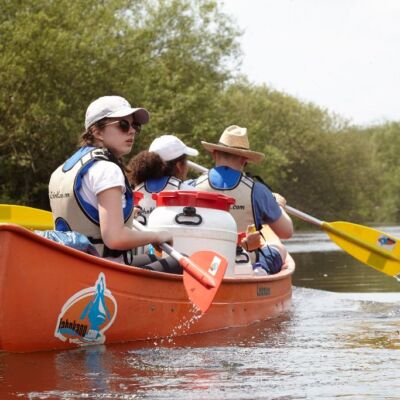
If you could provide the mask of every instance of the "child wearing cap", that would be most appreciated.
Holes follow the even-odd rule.
[[[121,157],[131,152],[136,136],[141,132],[141,126],[149,122],[149,112],[143,108],[132,108],[127,100],[119,96],[103,96],[92,102],[87,109],[85,120],[85,131],[82,135],[79,149],[65,162],[56,169],[51,176],[49,184],[49,197],[56,230],[65,231],[77,231],[87,236],[102,257],[130,265],[141,266],[168,272],[181,273],[182,269],[174,259],[170,258],[161,265],[154,256],[133,257],[132,249],[147,244],[158,244],[172,241],[171,233],[164,231],[156,232],[152,231],[140,232],[132,229],[133,209],[132,193]]]
[[[152,198],[152,193],[157,193],[168,190],[194,190],[193,186],[189,185],[184,182],[187,176],[188,169],[187,160],[188,156],[197,156],[199,151],[184,144],[180,139],[173,135],[164,135],[155,139],[151,144],[148,151],[142,151],[129,162],[129,179],[135,190],[143,194],[143,198],[138,202],[141,209],[141,215],[146,225],[148,216],[155,207],[156,203]]]

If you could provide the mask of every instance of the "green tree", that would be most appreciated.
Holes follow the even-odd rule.
[[[248,169],[255,175],[260,175],[273,189],[286,197],[290,205],[325,219],[341,218],[360,221],[373,218],[372,211],[376,199],[375,192],[378,176],[376,165],[371,160],[374,146],[366,137],[353,130],[346,121],[312,104],[302,102],[291,96],[270,89],[264,86],[252,85],[245,80],[241,80],[230,86],[221,94],[218,127],[211,140],[216,141],[224,128],[229,125],[236,124],[247,127],[252,148],[266,154],[265,160],[257,165],[249,165]]]
[[[374,144],[375,150],[372,155],[373,159],[379,166],[379,173],[382,183],[375,188],[377,196],[379,200],[375,209],[377,222],[396,223],[400,223],[400,164],[398,160],[400,152],[400,123],[394,122],[372,127],[364,130],[363,135],[370,137]]]
[[[146,148],[155,137],[165,133],[177,134],[190,145],[199,148],[201,140],[216,142],[226,126],[237,124],[248,128],[252,149],[266,153],[266,160],[258,165],[248,165],[249,171],[262,177],[293,206],[325,220],[344,219],[360,222],[400,222],[400,170],[397,159],[400,149],[400,125],[396,123],[366,128],[354,127],[341,118],[311,103],[307,103],[262,85],[251,84],[245,77],[234,77],[242,56],[237,41],[239,33],[232,19],[220,11],[218,0],[80,0],[71,2],[66,0],[1,0],[0,29],[0,201],[48,208],[47,187],[50,174],[76,147],[88,104],[97,97],[109,94],[122,95],[135,104],[150,109],[151,119],[135,145],[134,152]],[[208,152],[202,151],[198,162],[208,167],[212,165]]]
[[[143,131],[142,146],[161,133],[168,131],[180,134],[194,140],[192,127],[212,111],[212,100],[229,77],[228,60],[237,54],[236,32],[230,19],[220,12],[216,1],[176,0],[165,1],[93,0],[78,1],[56,0],[22,0],[17,2],[3,1],[0,22],[0,170],[1,200],[47,207],[47,185],[50,174],[75,148],[79,134],[83,129],[84,112],[91,100],[106,94],[122,95],[134,103],[147,107],[152,113],[152,123]]]

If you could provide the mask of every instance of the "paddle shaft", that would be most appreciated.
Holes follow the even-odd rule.
[[[190,160],[187,161],[188,166],[194,170],[195,170],[202,173],[208,172],[208,170],[207,168],[200,165]]]
[[[205,272],[196,264],[173,248],[173,247],[166,243],[159,244],[159,246],[162,250],[179,262],[180,265],[191,275],[200,282],[208,287],[212,288],[216,287],[216,283],[213,277],[209,275]],[[133,220],[133,225],[137,230],[142,231],[148,231],[142,224],[135,220]]]
[[[322,229],[324,222],[301,211],[287,205],[284,207],[288,214],[292,215],[298,218],[317,226]]]

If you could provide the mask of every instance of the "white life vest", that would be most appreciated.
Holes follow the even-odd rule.
[[[230,211],[237,224],[238,232],[246,232],[248,225],[255,224],[255,219],[252,201],[252,193],[254,185],[254,180],[242,173],[240,178],[236,186],[229,189],[220,189],[213,186],[209,179],[208,173],[206,173],[197,178],[194,184],[197,190],[211,192],[219,192],[235,199],[236,200],[235,204],[231,206]]]
[[[169,177],[165,177],[165,184],[159,188],[159,190],[155,192],[150,190],[146,182],[141,183],[135,187],[135,192],[143,193],[143,198],[139,201],[137,205],[141,207],[141,212],[137,219],[146,226],[147,224],[148,217],[156,206],[156,201],[152,197],[152,193],[158,193],[162,191],[175,191],[180,189],[182,182],[181,180],[173,176]]]
[[[86,235],[95,246],[100,255],[104,257],[118,257],[123,255],[125,263],[130,264],[129,259],[131,254],[130,250],[125,251],[109,249],[103,243],[101,236],[98,210],[83,199],[79,192],[82,182],[83,177],[96,161],[102,160],[118,164],[114,157],[107,149],[86,146],[81,148],[63,164],[56,169],[51,176],[49,184],[49,198],[56,230],[65,231],[76,231]],[[132,190],[125,176],[125,194],[126,204],[123,210],[124,222],[126,226],[132,227],[133,212],[133,203]]]

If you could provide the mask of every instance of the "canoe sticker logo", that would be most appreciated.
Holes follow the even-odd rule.
[[[105,342],[105,337],[104,333],[114,322],[117,312],[117,304],[115,299],[110,290],[107,289],[104,273],[100,273],[94,286],[82,290],[76,293],[65,302],[59,315],[55,331],[55,336],[61,340],[80,345],[93,344],[101,344]]]
[[[378,238],[378,242],[380,246],[389,250],[391,250],[396,244],[396,240],[393,239],[385,235],[383,235]]]
[[[210,267],[208,271],[211,275],[215,276],[217,273],[222,260],[219,257],[215,256],[214,257],[211,263]]]

